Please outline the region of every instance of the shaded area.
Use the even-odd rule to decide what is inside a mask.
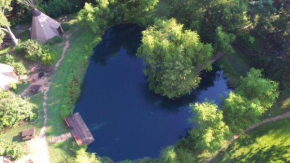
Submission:
[[[84,80],[82,94],[76,106],[75,111],[80,113],[95,138],[95,142],[89,145],[89,150],[96,153],[101,156],[107,156],[116,161],[127,159],[135,159],[145,157],[158,157],[161,149],[167,146],[172,145],[185,136],[192,125],[186,120],[192,116],[188,105],[197,101],[202,102],[206,99],[220,103],[220,95],[228,93],[227,81],[223,76],[223,72],[215,67],[213,71],[201,74],[202,79],[199,90],[194,90],[191,94],[175,100],[170,100],[164,97],[157,95],[150,91],[147,79],[143,74],[143,65],[142,60],[135,58],[136,51],[140,43],[142,28],[132,25],[119,25],[108,30],[104,36],[103,41],[96,47],[86,74]]]

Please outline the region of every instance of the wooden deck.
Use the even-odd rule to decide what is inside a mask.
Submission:
[[[83,120],[79,113],[77,113],[79,112],[75,113],[71,116],[65,119],[65,121],[67,125],[70,129],[72,135],[75,139],[78,145],[88,145],[94,141],[94,138]]]

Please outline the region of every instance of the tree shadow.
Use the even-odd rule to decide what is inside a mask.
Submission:
[[[142,32],[144,28],[137,25],[129,24],[120,24],[108,29],[102,38],[102,40],[94,49],[94,53],[91,59],[95,64],[99,64],[102,66],[106,66],[108,59],[117,55],[121,48],[125,49],[127,54],[132,57],[136,57],[136,53],[138,48],[141,44]]]
[[[199,96],[202,91],[206,91],[209,88],[214,86],[214,82],[222,79],[222,74],[221,76],[220,70],[215,64],[212,71],[206,72],[205,71],[201,73],[200,77],[202,78],[198,88],[193,90],[190,94],[181,97],[177,99],[170,99],[166,97],[159,95],[155,94],[154,91],[150,90],[149,87],[148,83],[144,85],[141,86],[142,92],[144,92],[144,96],[146,100],[157,105],[160,109],[172,112],[177,112],[181,109],[189,106],[190,103],[193,103],[197,101]]]

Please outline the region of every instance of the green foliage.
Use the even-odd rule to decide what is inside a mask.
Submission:
[[[13,8],[10,7],[11,1],[12,0],[0,0],[0,10],[1,8],[0,13],[0,27],[3,27],[10,26],[10,24],[7,18],[6,17],[4,12],[7,10],[9,11]],[[2,44],[3,40],[4,37],[6,33],[2,30],[0,28],[0,45]]]
[[[161,157],[161,163],[180,163],[177,158],[177,155],[175,151],[174,147],[170,146],[162,150]]]
[[[61,36],[56,36],[52,38],[48,40],[47,40],[46,44],[51,45],[53,45],[59,43],[63,41],[63,37]]]
[[[0,89],[0,131],[7,127],[12,127],[17,125],[20,121],[27,120],[33,120],[34,117],[35,119],[35,114],[34,110],[36,109],[36,105],[33,104],[28,101],[28,99],[23,99],[19,96],[9,91],[5,92]]]
[[[17,90],[17,84],[15,83],[10,83],[9,85],[10,89],[14,91]]]
[[[82,83],[83,75],[86,70],[86,68],[88,64],[88,59],[82,60],[84,59],[82,59],[79,64],[71,65],[70,65],[68,70],[66,71],[67,75],[66,80],[65,78],[66,83],[62,83],[64,86],[64,93],[62,105],[61,107],[62,117],[66,118],[66,117],[70,116],[73,112],[74,107],[77,100],[78,99],[81,92],[80,88]],[[78,39],[80,39],[83,46],[80,47],[81,51],[80,53],[92,54],[91,49],[97,45],[101,40],[101,38],[100,37],[96,37],[89,32],[87,32]],[[82,65],[81,67],[78,65]]]
[[[101,159],[97,157],[94,153],[91,154],[85,151],[85,149],[81,149],[79,150],[78,150],[76,154],[76,158],[74,159],[73,163],[101,163]]]
[[[181,163],[192,163],[196,162],[195,160],[195,156],[193,155],[193,151],[190,150],[192,149],[180,148],[175,148],[176,153],[179,161]]]
[[[171,20],[164,21],[160,20],[156,21],[155,25],[142,32],[143,36],[142,41],[142,45],[139,47],[137,56],[143,59],[145,63],[144,70],[145,74],[149,77],[150,89],[155,91],[155,93],[171,98],[177,98],[186,94],[190,93],[192,89],[197,87],[200,81],[200,77],[194,73],[197,67],[203,64],[207,65],[206,68],[210,69],[209,61],[212,55],[213,49],[211,45],[201,43],[199,39],[199,35],[195,32],[188,30],[183,30],[183,25],[177,24],[175,19],[169,19]]]
[[[138,0],[140,1],[132,0],[122,0],[118,1],[110,0],[97,0],[97,5],[94,6],[90,3],[86,3],[84,7],[78,14],[78,20],[82,26],[89,26],[94,33],[98,34],[102,34],[108,27],[121,23],[135,23],[143,25],[153,22],[154,16],[153,18],[153,13],[157,4],[160,0]]]
[[[194,113],[194,117],[190,119],[190,122],[194,123],[198,128],[193,129],[189,132],[190,136],[190,138],[195,140],[195,149],[199,151],[207,151],[212,152],[216,150],[221,147],[221,146],[225,141],[227,137],[229,134],[229,129],[227,125],[223,122],[223,112],[219,110],[217,105],[213,103],[209,102],[206,102],[202,103],[195,103],[195,105],[190,105],[192,113]]]
[[[221,52],[227,54],[232,54],[234,53],[234,49],[232,48],[231,43],[232,42],[235,40],[235,36],[232,34],[230,34],[223,32],[223,30],[221,26],[219,26],[218,28],[217,26],[216,32],[215,45],[215,49],[217,52]]]
[[[0,156],[6,156],[10,157],[14,160],[20,159],[20,158],[24,156],[24,150],[22,146],[16,143],[10,142],[3,140],[0,139]]]
[[[13,59],[15,58],[9,54],[8,53],[5,57],[5,62],[6,64],[11,66],[14,67],[18,75],[22,75],[27,74],[27,71],[23,63],[21,62],[17,62]]]
[[[201,36],[203,41],[214,43],[214,39],[215,31],[218,26],[222,26],[225,32],[234,31],[244,22],[243,18],[247,9],[248,1],[232,0],[167,0],[170,10],[170,14],[168,18],[174,17],[181,23],[185,25],[185,27],[193,30],[197,30]]]
[[[21,42],[15,49],[18,54],[24,54],[24,57],[27,59],[34,61],[40,61],[44,64],[47,65],[51,65],[55,59],[54,54],[52,54],[50,53],[47,47],[38,42],[34,40],[28,40],[24,42]]]
[[[45,13],[50,16],[55,18],[56,17],[60,16],[64,14],[69,14],[77,12],[81,7],[81,1],[77,0],[51,0],[46,3],[43,3],[40,7],[44,12]]]
[[[99,0],[97,5],[95,7],[91,4],[90,3],[86,3],[83,9],[79,12],[77,18],[79,19],[78,20],[82,26],[89,26],[92,31],[97,34],[103,34],[104,31],[110,26],[112,21],[114,17],[114,13],[110,10],[109,5],[115,1],[109,0],[111,1],[105,0]]]
[[[70,24],[66,23],[62,23],[64,24],[61,24],[62,29],[65,31],[69,31],[71,27]]]
[[[233,92],[229,94],[229,97],[224,100],[223,105],[224,115],[226,123],[230,126],[230,128],[233,132],[237,133],[241,131],[250,125],[254,123],[258,122],[258,118],[269,108],[272,106],[279,95],[278,88],[278,83],[267,79],[263,78],[260,70],[252,69],[248,72],[247,77],[241,79],[241,83],[239,87]]]

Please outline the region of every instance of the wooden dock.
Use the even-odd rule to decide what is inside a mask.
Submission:
[[[76,141],[79,146],[84,145],[88,145],[94,141],[95,140],[90,131],[83,120],[79,113],[75,113],[71,116],[65,119],[65,121],[70,130],[72,135]]]

